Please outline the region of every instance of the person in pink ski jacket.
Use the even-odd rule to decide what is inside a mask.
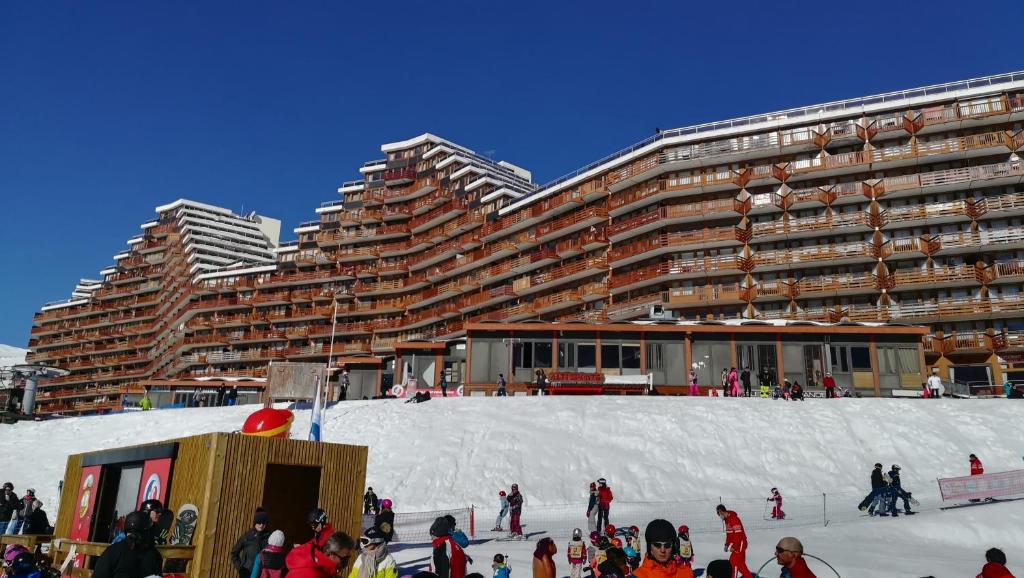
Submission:
[[[729,373],[728,379],[731,390],[731,395],[734,397],[740,397],[740,387],[739,383],[738,374],[736,368],[732,367]]]

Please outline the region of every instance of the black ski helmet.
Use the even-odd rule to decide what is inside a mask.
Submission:
[[[328,520],[328,516],[325,510],[318,508],[309,512],[307,516],[307,522],[312,525],[326,524]]]
[[[125,516],[125,534],[137,533],[141,533],[149,529],[152,524],[150,521],[150,517],[141,511],[134,511]]]
[[[671,523],[663,519],[657,519],[650,522],[646,528],[644,538],[648,550],[647,554],[650,555],[651,544],[655,542],[667,542],[672,544],[672,552],[677,554],[679,547],[679,541],[676,529]]]
[[[148,513],[152,511],[161,511],[163,508],[162,504],[159,500],[155,499],[148,499],[148,500],[143,501],[139,509],[140,512]]]

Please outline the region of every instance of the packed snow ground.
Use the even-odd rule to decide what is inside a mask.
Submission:
[[[478,505],[478,538],[487,536],[497,491],[518,482],[527,500],[523,518],[528,533],[549,532],[563,550],[572,518],[556,524],[545,512],[580,510],[577,525],[583,528],[587,481],[606,476],[620,502],[685,502],[713,508],[717,501],[761,503],[770,487],[778,486],[786,496],[816,496],[822,493],[851,500],[841,524],[806,524],[751,531],[750,566],[761,565],[781,535],[801,536],[808,550],[830,561],[845,576],[974,576],[987,547],[1003,547],[1018,575],[1024,558],[1024,501],[989,504],[959,510],[929,511],[896,520],[859,518],[854,498],[866,494],[871,463],[901,464],[904,485],[927,505],[935,506],[936,478],[967,474],[967,454],[978,453],[989,472],[1022,468],[1024,403],[1006,400],[962,400],[814,399],[799,403],[754,399],[636,397],[502,398],[439,399],[420,405],[399,401],[349,401],[327,410],[324,426],[325,440],[370,446],[367,484],[395,502],[398,513]],[[236,431],[254,406],[134,413],[0,426],[7,444],[3,477],[19,488],[34,487],[42,500],[52,507],[67,455],[214,431]],[[509,552],[518,576],[528,573],[532,543],[495,542],[470,546],[476,570],[488,575],[492,555]],[[693,535],[700,567],[721,554],[722,536],[710,531]],[[397,556],[405,569],[415,569],[430,552],[423,547],[401,546]],[[292,437],[304,438],[309,425],[309,411],[298,411]],[[613,503],[613,523],[645,525],[646,520],[618,520]],[[559,557],[560,576],[569,570]]]

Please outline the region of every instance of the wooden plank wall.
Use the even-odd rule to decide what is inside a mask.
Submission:
[[[239,536],[250,528],[255,507],[262,504],[267,464],[319,467],[321,471],[319,494],[320,506],[327,511],[336,530],[345,532],[355,538],[359,536],[368,449],[364,447],[218,433],[164,441],[159,443],[178,442],[178,450],[171,476],[171,493],[166,507],[175,511],[184,503],[194,503],[199,509],[198,527],[194,538],[195,554],[189,569],[192,577],[233,578],[237,575],[229,560],[229,550]],[[80,479],[83,454],[68,457],[59,518],[56,525],[55,536],[68,537]],[[308,538],[288,536],[287,543],[301,542]],[[298,510],[294,515],[304,517],[308,512]]]
[[[81,472],[82,454],[68,456],[59,502],[58,516],[55,522],[54,536],[68,538],[77,507],[77,500],[81,482]]]
[[[197,545],[197,564],[191,575],[230,578],[237,576],[229,560],[228,552],[238,537],[251,527],[253,512],[263,499],[267,464],[321,467],[319,505],[328,512],[335,528],[357,538],[360,531],[362,496],[365,484],[367,448],[363,447],[216,433],[217,444],[222,446],[222,483],[210,485],[210,499],[205,507],[209,514],[204,529],[204,539],[201,553]],[[308,537],[286,536],[287,544],[307,541]],[[293,515],[304,518],[308,512],[296,511]]]

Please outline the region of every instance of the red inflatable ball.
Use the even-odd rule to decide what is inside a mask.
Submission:
[[[245,421],[241,429],[242,434],[265,437],[288,438],[294,417],[293,413],[286,409],[262,408],[252,413]]]

